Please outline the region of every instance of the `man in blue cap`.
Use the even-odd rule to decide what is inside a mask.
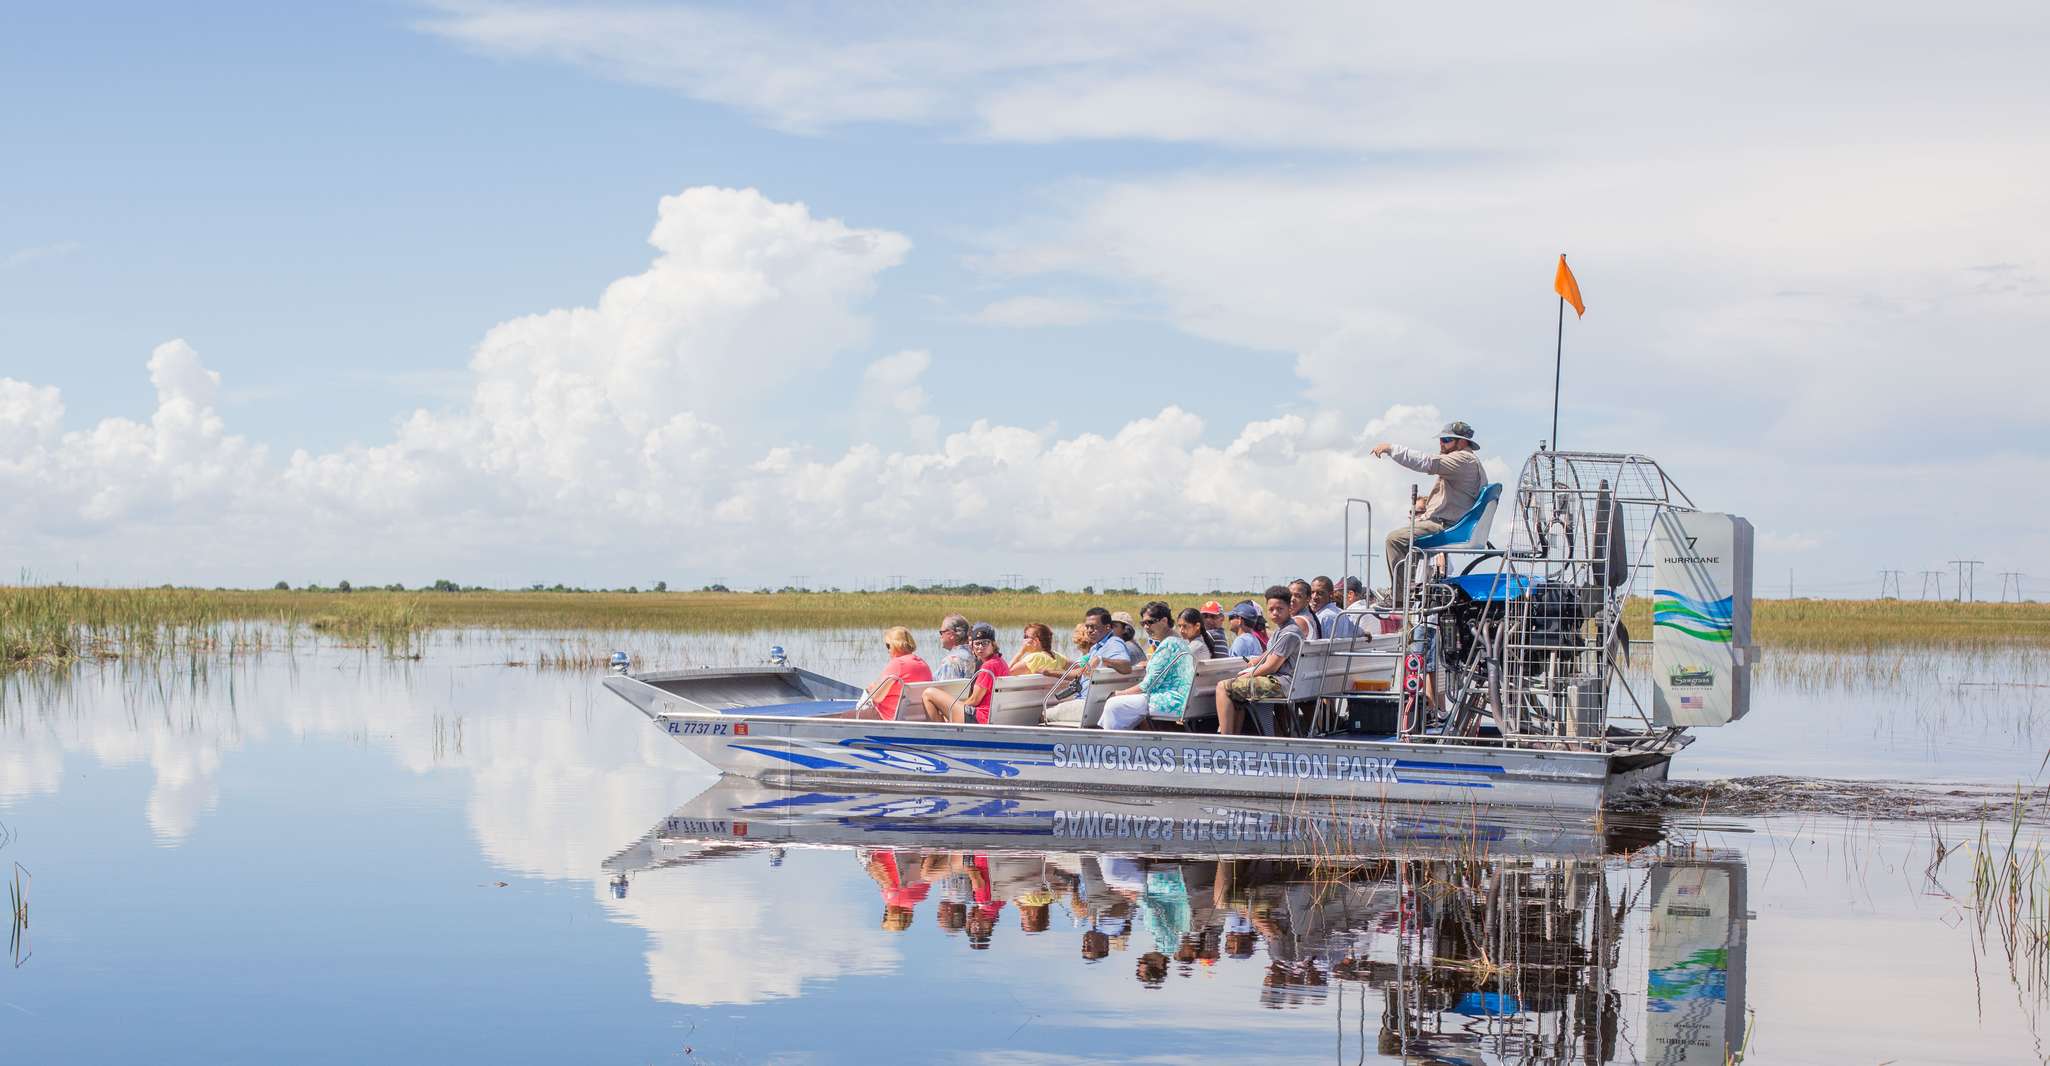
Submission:
[[[1408,593],[1407,562],[1415,538],[1442,531],[1472,508],[1487,485],[1487,476],[1480,463],[1472,426],[1462,421],[1449,422],[1441,431],[1437,455],[1428,455],[1382,441],[1372,448],[1371,455],[1388,458],[1409,469],[1438,477],[1413,522],[1388,534],[1384,546],[1396,596],[1400,599]]]

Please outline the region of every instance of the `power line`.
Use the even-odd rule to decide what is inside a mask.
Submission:
[[[1957,602],[1976,602],[1975,577],[1977,568],[1984,565],[1983,561],[1961,559],[1948,561],[1957,568]]]
[[[1892,598],[1901,598],[1900,578],[1904,572],[1900,570],[1890,570],[1884,569],[1879,571],[1880,579],[1879,598],[1888,598],[1888,588],[1891,587],[1893,591]]]

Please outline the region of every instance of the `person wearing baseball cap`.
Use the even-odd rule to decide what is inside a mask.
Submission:
[[[1228,646],[1229,656],[1256,659],[1264,653],[1265,646],[1262,636],[1264,625],[1258,608],[1249,599],[1234,606],[1229,616],[1228,625],[1232,638]]]
[[[1415,538],[1444,530],[1474,506],[1488,481],[1479,460],[1473,427],[1462,421],[1452,421],[1441,429],[1437,454],[1429,455],[1386,442],[1377,443],[1371,450],[1372,456],[1389,458],[1405,468],[1437,477],[1422,509],[1413,522],[1390,533],[1383,544],[1398,602],[1408,591],[1407,563]]]
[[[971,626],[968,647],[978,663],[966,696],[955,696],[937,687],[927,689],[921,694],[928,720],[939,722],[988,724],[995,681],[1008,675],[1008,669],[998,644],[995,628],[987,623],[977,623]]]
[[[1223,628],[1223,619],[1224,609],[1219,601],[1212,600],[1203,604],[1199,609],[1202,621],[1202,631],[1203,642],[1211,658],[1222,658],[1229,655],[1229,643]]]

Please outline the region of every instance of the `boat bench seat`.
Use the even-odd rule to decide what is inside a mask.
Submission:
[[[923,692],[928,689],[937,688],[956,696],[965,696],[972,679],[953,679],[941,681],[914,682],[901,686],[901,696],[896,706],[898,718],[908,721],[925,721],[922,698]],[[861,718],[879,717],[873,708],[864,709]]]

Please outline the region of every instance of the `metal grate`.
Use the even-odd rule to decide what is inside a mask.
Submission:
[[[1602,744],[1612,723],[1648,731],[1649,632],[1630,633],[1624,615],[1632,598],[1648,598],[1652,590],[1651,541],[1660,512],[1692,509],[1691,504],[1654,460],[1638,455],[1577,452],[1538,452],[1526,462],[1516,485],[1503,569],[1521,579],[1525,592],[1509,602],[1501,647],[1502,679],[1498,720],[1505,735],[1519,738],[1564,737]]]
[[[1655,461],[1639,455],[1540,451],[1528,458],[1497,519],[1497,531],[1506,530],[1506,545],[1412,553],[1408,572],[1419,576],[1404,618],[1411,648],[1433,648],[1444,691],[1429,713],[1406,716],[1404,732],[1453,739],[1477,737],[1484,719],[1492,719],[1504,739],[1585,748],[1611,748],[1611,725],[1620,726],[1637,739],[1653,732],[1649,711],[1649,632],[1631,633],[1624,614],[1633,598],[1647,601],[1652,591],[1651,543],[1660,512],[1693,510],[1692,504]],[[1465,590],[1426,577],[1432,571],[1468,581]]]

